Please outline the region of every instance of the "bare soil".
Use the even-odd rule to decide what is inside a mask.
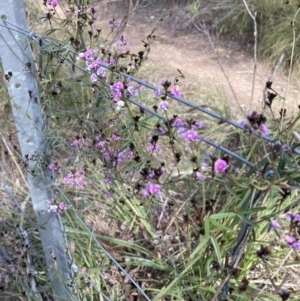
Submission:
[[[173,25],[178,24],[180,19],[186,18],[186,13],[182,17],[182,7],[172,7],[172,15],[162,22],[158,22],[155,30],[156,40],[152,45],[150,56],[139,74],[140,77],[153,83],[159,84],[160,78],[164,77],[171,80],[178,75],[177,69],[181,70],[185,76],[181,89],[184,97],[200,105],[207,105],[208,100],[207,93],[216,94],[225,102],[231,118],[236,119],[241,119],[251,110],[261,111],[263,107],[263,90],[270,75],[273,67],[258,58],[255,80],[254,96],[251,106],[250,104],[254,66],[254,60],[250,53],[249,47],[231,39],[219,39],[215,34],[211,34],[212,46],[207,35],[191,26],[184,28]],[[150,6],[148,9],[140,10],[130,18],[125,29],[125,36],[129,38],[130,45],[129,49],[134,52],[142,49],[142,42],[151,31],[157,20],[169,13],[168,9],[156,9]],[[287,78],[281,74],[277,74],[273,84],[274,89],[281,95],[285,94]],[[293,83],[292,93],[293,103],[295,107],[299,101],[299,88]],[[278,109],[282,106],[279,102]],[[220,67],[221,63],[224,73]]]

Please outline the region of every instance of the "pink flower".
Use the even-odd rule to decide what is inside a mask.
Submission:
[[[158,184],[154,184],[150,182],[149,181],[146,185],[146,187],[143,192],[143,196],[145,197],[149,195],[149,194],[152,195],[158,195],[160,194],[161,186]]]
[[[198,180],[202,180],[206,179],[206,177],[203,173],[199,172],[196,172],[196,179]]]
[[[216,173],[224,173],[229,166],[225,160],[219,159],[215,162],[214,167],[215,174]]]
[[[53,162],[49,164],[48,167],[50,169],[54,171],[57,171],[57,163]]]
[[[162,101],[158,104],[158,108],[163,111],[167,111],[167,110],[169,106],[169,102],[167,101]]]
[[[60,202],[62,203],[59,203],[58,208],[62,211],[63,211],[67,210],[67,207],[64,202]]]
[[[63,211],[67,210],[67,207],[64,202],[59,202],[61,203],[57,204],[56,200],[53,199],[51,200],[46,201],[47,204],[49,204],[48,212],[56,213],[59,214],[63,213]]]
[[[56,7],[58,5],[58,1],[56,0],[52,0],[51,2],[51,6],[54,7]]]
[[[68,173],[64,178],[64,180],[67,184],[72,185],[76,184],[78,186],[83,186],[84,184],[82,180],[84,176],[85,175],[81,172],[76,172],[75,174],[71,173]]]
[[[79,140],[75,139],[75,141],[74,139],[70,145],[73,146],[78,146],[79,144]]]
[[[199,128],[205,127],[203,126],[205,125],[203,121],[197,121],[196,123],[195,121],[195,126]]]
[[[83,180],[84,176],[85,175],[81,172],[80,171],[76,172],[75,177],[75,182],[77,186],[84,186],[84,184],[82,180]]]
[[[179,91],[177,86],[173,86],[171,89],[171,95],[175,96],[176,97],[181,97],[181,95],[180,91]]]
[[[196,131],[191,129],[192,130],[188,130],[183,133],[182,132],[182,136],[186,142],[199,141],[200,141],[200,137]]]

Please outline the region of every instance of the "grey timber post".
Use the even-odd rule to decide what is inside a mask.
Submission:
[[[27,172],[27,180],[32,203],[36,219],[36,226],[39,232],[42,246],[45,256],[47,270],[46,270],[55,301],[66,300],[73,300],[72,294],[68,284],[70,281],[70,273],[66,256],[63,228],[60,218],[57,214],[48,212],[49,205],[45,202],[51,199],[51,193],[47,188],[47,177],[43,167],[35,156],[38,154],[45,154],[47,150],[42,130],[43,124],[42,112],[40,102],[38,88],[36,80],[34,59],[28,38],[20,33],[0,26],[0,56],[4,71],[4,74],[12,74],[7,83],[15,126],[18,133],[18,138],[21,151],[22,159],[31,158],[28,162],[27,170],[32,171],[35,173]],[[23,0],[0,0],[0,24],[12,27],[7,21],[28,31]]]

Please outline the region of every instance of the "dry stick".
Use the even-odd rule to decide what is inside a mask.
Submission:
[[[254,95],[255,85],[256,74],[257,64],[257,30],[256,15],[256,11],[253,16],[245,0],[243,0],[244,3],[247,11],[250,16],[253,20],[254,24],[254,66],[252,83],[252,87],[251,96],[250,100],[249,111],[251,111]]]
[[[236,94],[232,85],[231,84],[231,83],[219,59],[219,57],[215,50],[215,48],[210,36],[209,32],[206,30],[201,29],[197,24],[193,23],[193,24],[196,28],[198,30],[203,33],[208,37],[209,41],[217,62],[227,82],[234,97],[236,102],[238,105],[242,113],[246,116],[246,115],[243,109],[240,104]]]
[[[12,151],[13,147],[10,145],[9,144],[4,137],[0,131],[0,136],[10,156],[14,162],[14,163],[16,166],[20,174],[20,175],[22,178],[27,187],[28,187],[28,185],[27,181],[24,176],[24,174],[21,169],[19,164],[18,164],[14,155]],[[19,156],[19,159],[21,159],[21,156]]]
[[[271,74],[268,79],[268,82],[273,82],[276,74],[280,66],[281,65],[284,58],[290,50],[291,50],[292,46],[287,46],[283,51],[281,55],[279,57],[273,69]],[[268,89],[266,85],[263,91],[264,102],[263,103],[263,109],[265,112],[266,108],[267,95]],[[300,34],[296,37],[295,43],[299,40],[300,36]]]
[[[284,263],[286,263],[287,260],[290,255],[293,251],[292,248],[283,260],[280,265],[277,269],[273,274],[271,278],[272,280],[278,272],[279,272],[282,267]],[[261,294],[264,290],[267,285],[268,285],[268,280],[267,283],[265,283],[263,287],[256,297],[253,301],[256,301]],[[269,281],[271,282],[270,278]]]

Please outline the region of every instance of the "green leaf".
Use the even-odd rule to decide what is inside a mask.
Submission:
[[[209,239],[209,237],[205,238],[201,241],[201,242],[195,249],[190,256],[191,259],[193,259],[201,250],[207,246]]]
[[[218,261],[218,262],[220,265],[222,260],[221,253],[220,249],[215,238],[211,236],[210,239],[215,251]]]
[[[235,217],[237,214],[233,212],[222,212],[224,213],[220,212],[222,213],[213,214],[208,218],[214,220],[223,219],[229,217]]]

